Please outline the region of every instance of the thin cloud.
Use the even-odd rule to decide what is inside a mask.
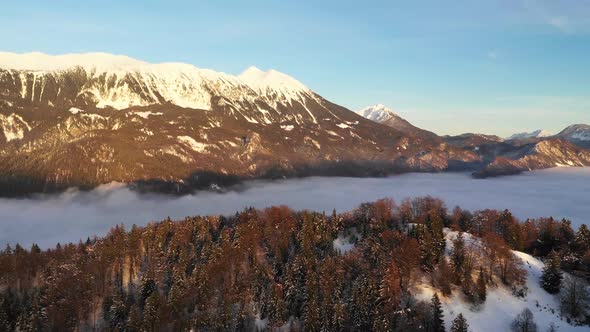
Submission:
[[[549,24],[550,25],[562,31],[569,32],[571,31],[571,25],[569,20],[568,17],[564,16],[559,16],[555,17],[551,17],[548,22]]]

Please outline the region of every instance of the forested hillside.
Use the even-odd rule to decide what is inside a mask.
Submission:
[[[63,244],[51,249],[9,247],[0,253],[0,330],[49,331],[101,330],[108,331],[245,331],[266,330],[300,331],[442,331],[452,326],[452,331],[468,331],[470,313],[494,307],[490,295],[504,292],[515,299],[526,299],[532,280],[540,280],[527,275],[532,259],[525,259],[521,251],[545,260],[540,287],[561,306],[552,312],[543,312],[542,322],[554,322],[562,327],[589,324],[586,281],[590,270],[590,232],[585,225],[574,231],[567,220],[558,221],[548,218],[519,222],[507,211],[486,210],[471,212],[456,208],[449,212],[439,199],[426,197],[401,202],[398,206],[390,198],[364,204],[353,211],[340,214],[290,210],[286,205],[262,210],[247,209],[230,217],[216,216],[186,218],[178,221],[167,220],[128,230],[116,226],[105,238],[91,238],[77,244]],[[505,326],[535,321],[531,313],[523,312]],[[448,307],[461,308],[466,312],[445,311]]]

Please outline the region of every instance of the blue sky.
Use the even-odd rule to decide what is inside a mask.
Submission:
[[[541,128],[555,132],[572,123],[590,123],[590,0],[534,1],[530,0],[456,1],[242,1],[61,1],[52,1],[14,1],[5,3],[0,14],[0,50],[16,52],[38,51],[53,54],[98,51],[125,55],[152,62],[186,61],[199,67],[237,74],[252,64],[263,69],[273,68],[293,76],[329,100],[355,110],[371,104],[384,103],[415,124],[442,134],[470,131],[502,135]]]

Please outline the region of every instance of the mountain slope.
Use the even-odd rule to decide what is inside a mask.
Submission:
[[[557,297],[546,292],[540,285],[540,279],[544,265],[542,261],[523,252],[513,251],[516,256],[521,260],[527,273],[526,284],[527,292],[524,298],[519,298],[513,295],[511,290],[501,284],[497,287],[488,290],[486,301],[481,308],[474,310],[462,297],[458,289],[449,297],[441,299],[444,311],[444,317],[447,330],[450,330],[452,321],[460,312],[467,319],[471,331],[485,332],[510,331],[510,324],[517,314],[526,308],[530,309],[533,313],[535,322],[541,331],[545,331],[552,322],[558,327],[558,331],[570,332],[577,331],[588,331],[588,326],[572,326],[563,318],[559,314],[559,305]],[[421,294],[417,297],[428,302],[435,291],[429,284],[425,284],[420,287]],[[451,231],[446,231],[447,248],[452,248],[452,240],[457,236],[457,232]],[[477,244],[479,240],[465,233],[466,240]]]
[[[375,123],[326,100],[290,76],[273,70],[265,71],[252,67],[240,75],[235,76],[177,63],[151,64],[126,57],[99,53],[52,56],[37,53],[25,54],[0,53],[0,192],[51,191],[73,186],[90,187],[110,181],[162,183],[177,191],[183,187],[255,177],[322,174],[327,175],[376,175],[409,170],[438,171],[478,161],[477,154],[458,148],[445,146],[431,137],[421,137]]]

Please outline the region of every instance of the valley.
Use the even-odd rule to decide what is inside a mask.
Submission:
[[[122,184],[105,185],[87,192],[72,190],[59,194],[45,194],[23,199],[0,199],[0,247],[18,242],[26,247],[36,243],[43,248],[52,248],[56,243],[75,242],[91,237],[104,235],[113,226],[122,224],[129,228],[134,224],[142,225],[169,217],[179,219],[195,214],[218,215],[230,215],[247,207],[263,208],[273,205],[287,205],[295,209],[331,212],[334,208],[339,212],[352,210],[362,203],[391,196],[397,203],[407,198],[430,196],[441,198],[451,210],[456,205],[473,210],[490,208],[511,210],[520,219],[548,216],[558,219],[565,218],[571,220],[574,228],[589,221],[590,207],[587,203],[587,194],[590,190],[590,168],[555,168],[548,170],[528,172],[512,177],[502,177],[479,180],[473,179],[469,173],[412,173],[382,178],[311,177],[301,179],[265,180],[249,181],[225,190],[206,190],[180,196],[151,193],[139,193]]]

